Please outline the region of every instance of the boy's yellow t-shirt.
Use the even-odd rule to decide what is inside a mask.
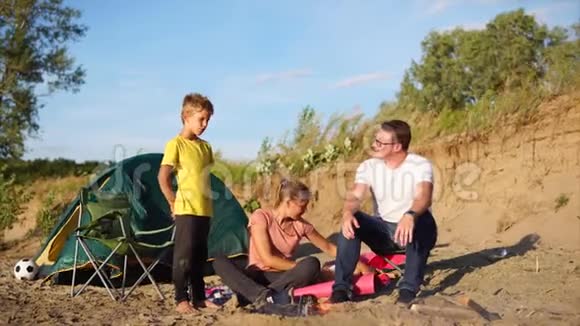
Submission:
[[[174,207],[174,215],[195,215],[213,217],[213,204],[211,194],[210,169],[213,162],[213,153],[210,144],[201,139],[191,140],[179,135],[167,142],[162,160],[161,165],[168,165],[172,166],[176,175],[178,189],[177,189]]]

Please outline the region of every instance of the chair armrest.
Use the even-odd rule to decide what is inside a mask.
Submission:
[[[134,232],[135,237],[136,236],[145,235],[152,235],[161,233],[166,232],[174,228],[176,226],[173,224],[169,226],[161,229],[152,230],[144,231],[140,231]]]

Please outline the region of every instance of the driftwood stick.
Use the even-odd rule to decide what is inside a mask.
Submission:
[[[463,295],[462,295],[458,297],[456,301],[463,306],[468,307],[472,309],[476,312],[482,317],[488,321],[491,321],[501,319],[499,315],[495,313],[491,313],[467,296]]]
[[[423,304],[413,304],[410,309],[412,311],[428,315],[434,315],[453,318],[454,319],[477,319],[482,317],[474,311],[470,309],[458,306],[454,307],[440,307],[430,306]]]

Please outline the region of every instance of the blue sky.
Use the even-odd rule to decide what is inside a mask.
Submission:
[[[266,1],[103,0],[99,1],[68,1],[83,12],[82,23],[88,26],[87,36],[70,47],[71,52],[87,72],[86,82],[78,93],[58,93],[44,100],[45,107],[39,112],[40,136],[27,141],[28,151],[24,158],[62,157],[77,160],[118,160],[143,152],[162,152],[165,142],[178,133],[181,127],[179,115],[182,98],[187,92],[202,92],[214,102],[215,114],[204,137],[229,159],[253,159],[264,137],[278,138],[295,127],[298,113],[305,105],[312,105],[325,119],[333,113],[361,111],[370,116],[376,113],[381,101],[393,100],[404,72],[412,60],[421,58],[420,43],[430,30],[447,30],[460,25],[466,28],[481,28],[498,13],[522,7],[548,25],[568,26],[580,20],[580,1],[469,0],[353,1],[336,0]]]

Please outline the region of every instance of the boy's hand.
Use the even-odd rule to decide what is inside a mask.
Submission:
[[[174,202],[170,202],[169,204],[170,208],[171,216],[174,220],[175,219],[174,208]]]

